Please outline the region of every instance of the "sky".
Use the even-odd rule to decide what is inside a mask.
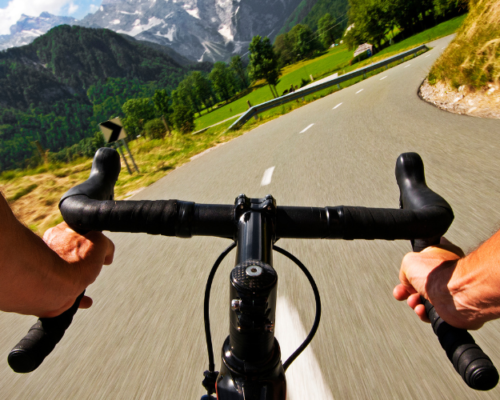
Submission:
[[[79,20],[89,13],[95,12],[101,4],[103,0],[0,0],[0,35],[5,34],[10,34],[9,28],[18,21],[22,14],[33,16],[39,16],[42,12],[46,11],[52,14],[60,16],[70,16]]]

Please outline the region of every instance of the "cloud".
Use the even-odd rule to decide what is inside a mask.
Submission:
[[[72,6],[74,13],[78,7],[74,5],[72,0],[33,0],[29,1],[23,0],[11,0],[8,4],[6,8],[0,9],[0,34],[10,34],[10,27],[18,21],[22,14],[33,16],[39,16],[42,12],[46,11],[52,14],[58,14],[64,6],[70,4],[70,10]]]
[[[79,6],[74,4],[75,3],[70,3],[70,5],[68,7],[68,14],[71,15],[73,14],[78,10]]]
[[[91,13],[95,13],[99,8],[100,7],[94,4],[91,4],[89,8],[89,12]]]

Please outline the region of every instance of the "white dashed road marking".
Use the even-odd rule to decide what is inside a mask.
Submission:
[[[360,90],[355,93],[357,94],[363,91],[365,89],[360,89]]]
[[[332,108],[332,110],[336,109],[337,108],[344,103],[339,103],[339,104]]]
[[[323,400],[334,400],[333,396],[323,376],[318,362],[316,359],[311,347],[309,346],[304,351],[291,365],[286,373],[287,385],[287,399],[292,400],[302,400],[306,399]],[[279,342],[281,348],[283,361],[293,353],[302,342],[306,338],[307,334],[301,322],[297,311],[285,297],[278,297],[277,302],[276,319],[276,336]]]
[[[408,64],[408,65],[403,68],[407,68],[411,66],[411,64]]]
[[[387,76],[385,76],[380,79],[381,80],[383,80],[387,78]]]
[[[315,124],[313,123],[311,124],[301,131],[300,133],[304,133],[305,132],[309,129]]]
[[[273,171],[274,173],[275,166],[268,168],[264,173],[261,183],[261,186],[265,186],[270,184],[272,179]]]
[[[431,55],[429,54],[424,57],[426,58],[430,56]]]

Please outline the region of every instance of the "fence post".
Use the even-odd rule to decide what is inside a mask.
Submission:
[[[249,109],[253,107],[252,106],[249,100],[247,100],[247,102]],[[256,114],[255,113],[254,118],[257,122],[258,118]]]

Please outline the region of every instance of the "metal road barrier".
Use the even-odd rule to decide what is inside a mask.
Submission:
[[[227,129],[234,130],[238,129],[253,117],[265,111],[287,103],[324,89],[344,82],[359,76],[366,76],[367,73],[388,65],[394,62],[405,58],[414,54],[415,55],[420,51],[427,49],[426,45],[422,45],[418,47],[407,51],[386,59],[340,76],[327,81],[320,81],[315,84],[311,84],[294,92],[260,104],[252,107],[237,120]]]

